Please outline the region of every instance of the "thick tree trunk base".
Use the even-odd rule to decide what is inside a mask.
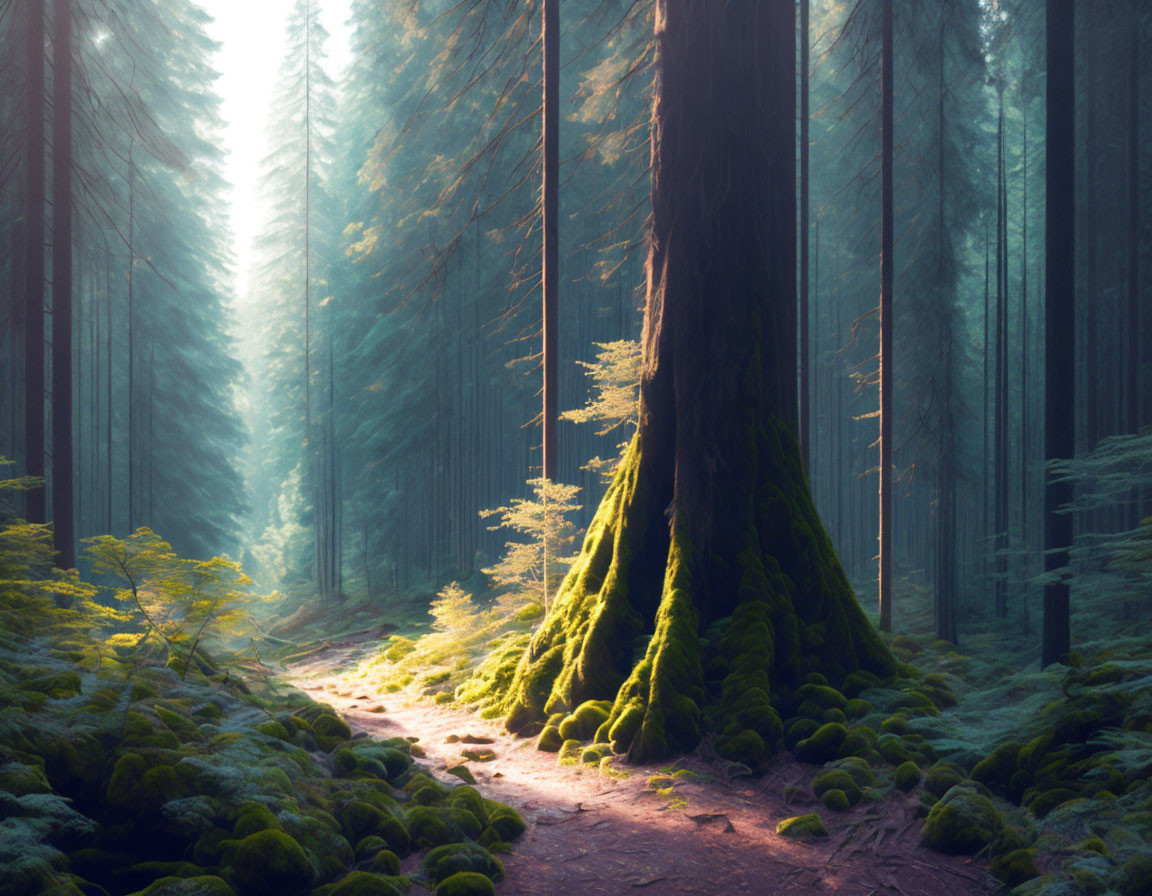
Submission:
[[[794,435],[779,421],[748,431],[746,487],[724,491],[742,496],[723,529],[726,541],[706,547],[693,544],[677,515],[665,516],[673,496],[656,487],[657,476],[646,461],[639,436],[635,438],[587,533],[581,554],[565,580],[545,621],[530,642],[500,656],[501,674],[489,674],[481,688],[469,687],[469,700],[479,697],[488,714],[501,715],[509,729],[529,736],[550,727],[593,739],[640,763],[694,748],[705,731],[715,733],[719,755],[757,764],[769,757],[784,735],[779,711],[811,672],[819,672],[835,685],[856,669],[886,677],[895,671],[894,661],[858,605],[813,504]]]

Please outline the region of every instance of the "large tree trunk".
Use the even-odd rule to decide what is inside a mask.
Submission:
[[[810,389],[812,373],[810,355],[809,241],[810,206],[809,97],[810,60],[809,15],[809,0],[800,0],[800,90],[801,94],[799,115],[800,131],[800,232],[799,247],[800,255],[799,342],[800,350],[799,433],[803,462],[806,473],[810,472],[812,460],[810,415]]]
[[[546,619],[493,702],[512,731],[537,731],[549,713],[573,710],[586,699],[613,700],[611,715],[598,734],[637,762],[693,747],[706,727],[722,735],[716,748],[748,762],[761,761],[780,738],[780,720],[772,705],[816,669],[835,682],[859,667],[885,675],[893,662],[857,604],[812,502],[796,439],[795,7],[792,0],[658,0],[656,11],[657,67],[652,140],[653,207],[638,431]]]
[[[1047,460],[1072,458],[1075,447],[1074,413],[1075,403],[1075,151],[1074,0],[1047,0],[1047,47],[1048,69],[1047,100],[1045,375],[1045,454]],[[1059,510],[1072,501],[1072,486],[1066,482],[1055,481],[1049,473],[1044,492],[1044,529],[1045,569],[1050,572],[1066,566],[1073,535],[1072,516]],[[1065,579],[1045,584],[1041,665],[1061,660],[1070,650],[1069,587]]]

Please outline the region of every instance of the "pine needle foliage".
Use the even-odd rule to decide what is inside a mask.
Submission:
[[[538,478],[527,481],[535,499],[513,499],[509,505],[480,512],[483,518],[497,517],[500,522],[490,530],[506,529],[526,537],[526,541],[509,541],[504,554],[494,565],[482,570],[498,593],[497,604],[505,615],[515,615],[535,605],[546,611],[548,595],[554,594],[575,558],[573,551],[578,531],[569,516],[582,509],[575,501],[579,487]]]

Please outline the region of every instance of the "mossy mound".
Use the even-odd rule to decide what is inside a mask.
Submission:
[[[994,857],[989,864],[989,871],[1009,888],[1013,888],[1040,875],[1035,863],[1033,850],[1023,848],[1014,850]]]
[[[823,820],[818,814],[811,813],[805,815],[788,818],[778,823],[776,827],[776,833],[781,836],[797,839],[828,836]]]
[[[235,890],[223,879],[214,875],[201,875],[183,878],[171,876],[158,879],[142,890],[136,892],[133,896],[236,896]]]
[[[859,757],[853,756],[830,762],[825,766],[829,769],[838,769],[847,773],[860,788],[869,787],[875,785],[875,774],[867,761]]]
[[[468,872],[460,872],[449,877],[443,881],[436,887],[435,896],[495,896],[495,889],[493,883],[485,875]]]
[[[822,725],[808,737],[798,743],[794,751],[796,756],[803,761],[823,763],[836,758],[842,755],[842,749],[848,737],[848,730],[844,724],[837,722],[830,722]]]
[[[433,849],[423,858],[422,865],[424,871],[433,882],[437,884],[455,874],[462,872],[469,872],[481,874],[496,883],[504,878],[504,865],[485,848],[475,843],[466,842],[440,846]]]
[[[860,801],[862,794],[860,787],[851,775],[843,769],[829,769],[816,777],[812,784],[813,791],[818,798],[823,798],[829,790],[839,790],[844,797],[847,804],[842,808],[847,808],[854,805]],[[837,803],[840,800],[834,798]]]
[[[913,761],[907,761],[900,764],[896,769],[894,773],[894,782],[896,787],[905,792],[913,790],[921,781],[922,775],[919,767]]]
[[[958,785],[950,789],[930,810],[923,828],[921,842],[926,846],[939,852],[955,854],[973,854],[994,840],[1004,827],[1004,818],[990,800],[970,786]]]
[[[558,727],[560,736],[565,740],[575,739],[582,741],[586,741],[592,738],[600,727],[608,720],[612,706],[610,701],[598,700],[591,700],[583,703],[576,710],[561,721]]]
[[[315,896],[405,896],[408,888],[402,878],[360,870],[354,870],[346,875],[337,883],[319,888],[314,891]]]
[[[278,830],[264,830],[251,835],[240,842],[232,859],[235,879],[244,893],[256,896],[275,896],[307,892],[315,878],[315,870],[309,857],[297,842],[287,834]]]
[[[949,790],[965,781],[965,775],[955,767],[949,764],[943,764],[931,767],[925,776],[924,785],[924,790],[939,798],[943,797]]]
[[[846,811],[853,805],[848,795],[842,790],[834,788],[825,791],[820,798],[821,802],[828,808],[834,811]]]

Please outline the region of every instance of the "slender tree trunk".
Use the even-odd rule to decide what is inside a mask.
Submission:
[[[52,489],[54,544],[57,553],[56,564],[63,569],[73,568],[75,563],[74,474],[72,381],[73,377],[72,334],[73,325],[72,216],[71,175],[72,151],[72,0],[55,0],[53,55],[53,287],[52,366],[53,370],[52,425],[53,438]]]
[[[800,138],[800,217],[799,330],[800,360],[799,433],[803,463],[806,471],[811,469],[810,383],[811,370],[809,322],[809,226],[810,206],[809,99],[810,55],[809,32],[809,0],[800,0],[799,8],[800,12],[799,46],[800,52],[800,105],[799,116]]]
[[[136,527],[135,506],[136,462],[135,413],[135,373],[136,369],[135,348],[135,334],[136,330],[134,300],[135,268],[136,264],[134,239],[135,171],[132,142],[129,143],[128,158],[129,216],[128,241],[129,259],[127,278],[127,320],[128,354],[127,360],[128,384],[126,399],[128,415],[127,434],[127,507],[128,533],[134,532]]]
[[[995,614],[999,619],[1007,616],[1007,590],[1005,552],[1007,547],[1007,478],[1007,437],[1008,415],[1007,380],[1007,224],[1006,166],[1003,101],[1001,96],[997,135],[998,160],[997,199],[996,298],[995,311],[995,362],[994,471],[994,523],[995,575],[994,592]]]
[[[542,320],[543,347],[542,352],[543,380],[542,437],[542,478],[555,481],[557,473],[556,425],[558,418],[558,275],[559,97],[559,0],[542,0],[543,89],[542,110],[542,217],[543,244],[542,249],[542,289],[543,297]],[[547,582],[544,586],[544,604],[548,604]],[[546,534],[542,548],[547,557],[548,545]]]
[[[880,324],[879,481],[879,624],[881,631],[890,632],[892,627],[892,430],[894,412],[893,403],[893,294],[894,272],[893,245],[894,226],[893,173],[894,120],[893,109],[893,15],[892,0],[883,0],[882,87],[882,195]]]
[[[28,0],[27,6],[29,18],[25,49],[27,72],[25,119],[25,229],[24,316],[25,338],[24,462],[26,474],[43,479],[45,475],[45,323],[44,319],[45,277],[45,120],[46,116],[45,67],[44,0]],[[30,522],[46,523],[46,493],[42,486],[27,491],[26,514]]]
[[[1140,428],[1141,365],[1139,280],[1140,276],[1140,139],[1139,116],[1140,101],[1139,88],[1141,2],[1134,0],[1129,53],[1127,128],[1128,194],[1127,260],[1126,283],[1127,290],[1126,377],[1126,430],[1135,434]],[[1135,529],[1140,521],[1138,492],[1134,489],[1130,499],[1127,523],[1128,529]]]
[[[1075,109],[1074,0],[1047,0],[1047,117],[1046,220],[1045,453],[1047,461],[1072,458],[1075,450],[1074,405],[1075,397]],[[1047,475],[1045,491],[1045,570],[1052,571],[1066,567],[1073,536],[1071,515],[1058,512],[1073,499],[1071,486]],[[1041,665],[1064,660],[1070,650],[1070,598],[1066,578],[1045,585]]]

